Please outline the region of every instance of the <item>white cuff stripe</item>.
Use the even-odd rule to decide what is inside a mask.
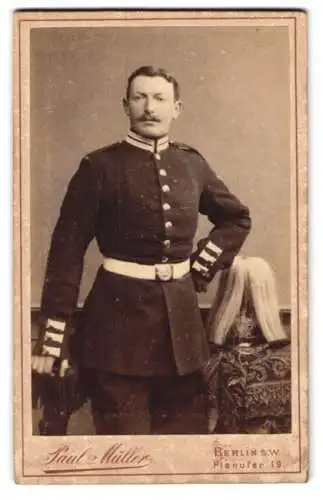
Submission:
[[[204,250],[199,254],[199,258],[200,257],[209,262],[213,264],[217,259],[217,258],[212,255],[211,255],[205,250]]]
[[[63,341],[64,336],[63,332],[61,333],[56,333],[48,331],[46,331],[45,334],[45,341],[48,339],[50,339],[54,341],[55,342],[62,343]]]
[[[192,266],[192,268],[197,270],[198,271],[203,271],[208,273],[209,271],[210,270],[206,267],[202,265],[197,261],[195,261]]]
[[[46,326],[47,328],[51,327],[55,328],[55,329],[63,332],[65,329],[66,323],[64,322],[59,321],[50,319],[47,320],[47,324]]]
[[[52,347],[44,345],[43,348],[43,353],[46,354],[51,355],[55,357],[60,357],[61,351],[61,349],[56,347]]]
[[[223,250],[213,243],[214,242],[209,241],[206,246],[206,249],[209,249],[214,252],[220,255],[221,254],[223,253]]]

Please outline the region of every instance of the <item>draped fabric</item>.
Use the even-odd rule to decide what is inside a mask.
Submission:
[[[271,346],[266,343],[242,342],[238,344],[216,349],[205,368],[205,375],[207,383],[207,392],[210,414],[211,431],[217,433],[286,433],[291,432],[291,364],[290,345],[281,345]]]

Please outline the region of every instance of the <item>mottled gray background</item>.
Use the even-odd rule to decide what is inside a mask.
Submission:
[[[32,306],[39,306],[43,278],[50,237],[68,181],[77,167],[82,156],[89,151],[124,138],[128,124],[121,107],[127,75],[138,66],[150,64],[164,67],[175,73],[181,85],[184,107],[183,114],[174,127],[172,138],[190,144],[201,152],[227,184],[250,208],[253,220],[253,230],[243,248],[244,255],[259,255],[269,260],[277,274],[281,307],[290,307],[290,162],[289,129],[289,81],[288,30],[282,27],[207,27],[159,27],[153,28],[117,27],[91,28],[50,28],[31,29],[31,224]],[[80,304],[84,299],[101,260],[94,243],[87,254],[85,271],[80,294]],[[212,285],[207,293],[200,296],[201,305],[208,305],[212,300]],[[198,237],[204,235],[209,228],[208,222],[201,216]]]

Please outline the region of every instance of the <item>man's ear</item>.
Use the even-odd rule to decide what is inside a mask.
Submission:
[[[129,114],[129,104],[127,99],[125,98],[124,97],[122,101],[123,105],[123,108],[127,116],[129,116],[130,112]]]
[[[174,119],[177,119],[180,114],[181,113],[183,108],[183,104],[182,101],[179,100],[175,102],[174,111]]]

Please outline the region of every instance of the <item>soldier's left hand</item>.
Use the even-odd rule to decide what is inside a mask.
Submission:
[[[190,273],[192,274],[192,278],[196,292],[200,293],[208,291],[207,290],[208,282],[201,276],[197,273],[198,272],[193,271]]]
[[[59,370],[59,376],[63,378],[66,374],[70,367],[69,363],[67,359],[63,359],[61,362]]]

